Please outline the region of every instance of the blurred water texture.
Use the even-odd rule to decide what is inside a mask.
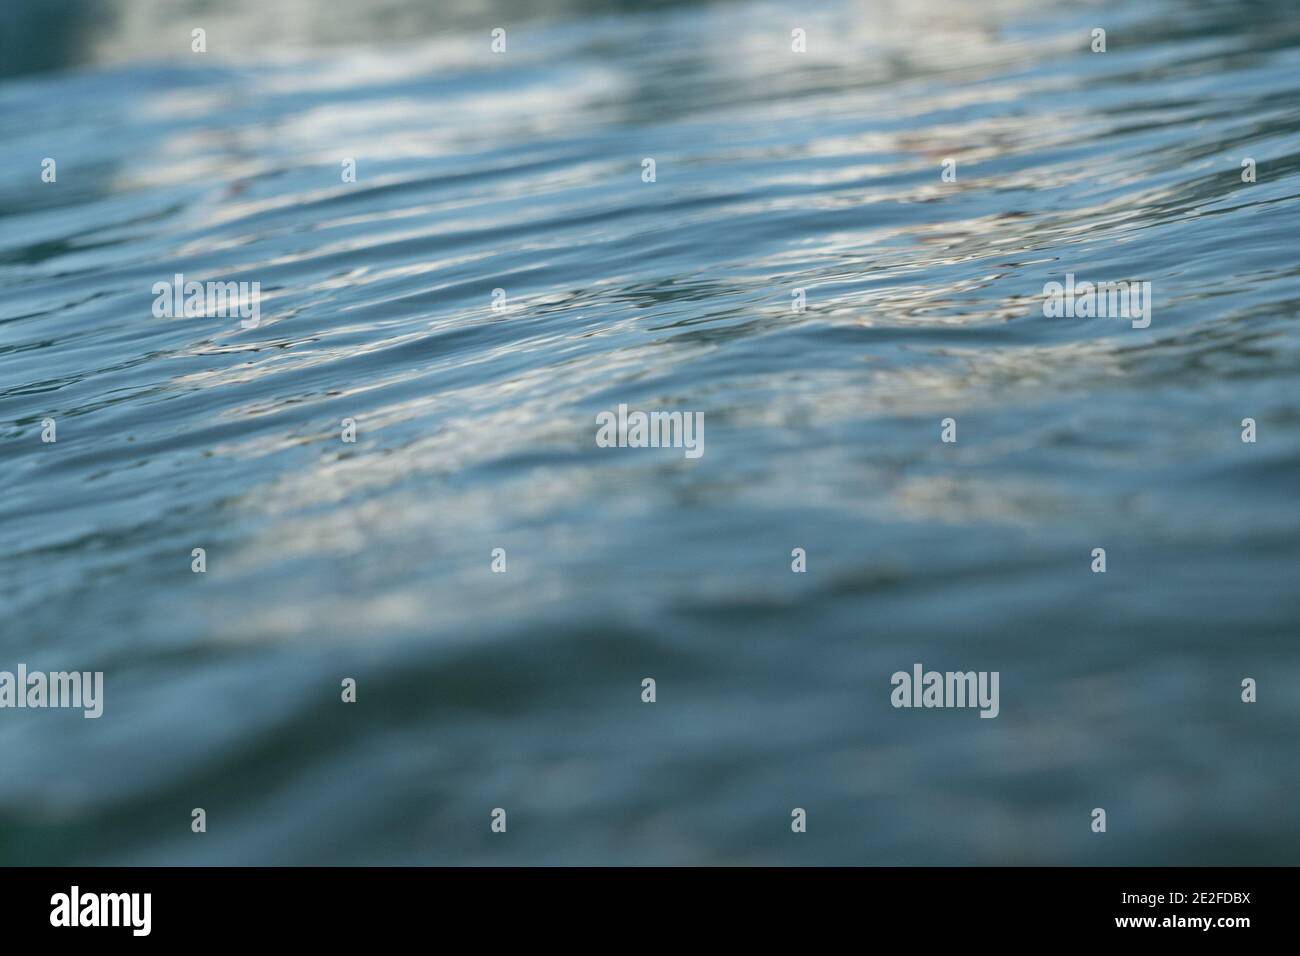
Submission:
[[[0,711],[0,862],[11,864],[646,864],[1295,863],[1300,845],[1298,619],[1300,20],[1296,4],[1223,0],[764,3],[8,2],[0,20],[0,668],[104,670],[106,713]],[[1000,670],[1002,715],[891,709],[889,674],[918,662],[942,670]],[[596,448],[595,413],[618,405],[705,412],[706,455]],[[1153,282],[1153,326],[1041,316],[1042,287],[1065,276]],[[152,284],[173,276],[262,283],[262,324],[152,317]],[[509,810],[508,835],[489,833],[491,808]],[[1109,572],[1089,573],[1091,548],[1107,548]],[[209,833],[190,833],[190,808],[207,809]],[[208,54],[189,53],[191,28],[207,29]],[[57,158],[58,184],[39,182],[41,158]],[[791,808],[808,809],[808,833],[790,833]],[[358,679],[358,703],[340,703],[339,681]],[[1239,702],[1245,676],[1259,680],[1259,703]],[[208,574],[189,572],[193,547],[207,548]],[[938,442],[946,416],[958,419],[958,444]],[[1096,806],[1109,811],[1109,834],[1088,830]],[[339,442],[341,419],[358,421],[358,444]],[[808,574],[790,573],[793,547],[808,550]],[[1244,416],[1259,422],[1258,444],[1239,441]],[[657,678],[658,703],[640,702],[642,677]],[[58,444],[39,442],[43,418],[58,420]],[[508,574],[489,572],[494,547],[508,550]],[[488,51],[495,26],[507,28],[508,53]],[[1258,183],[1241,183],[1241,158],[1257,159]],[[491,311],[492,289],[506,289],[513,312]],[[339,182],[343,158],[357,159],[358,183]],[[1088,50],[1093,27],[1107,29],[1107,53]],[[958,159],[957,183],[939,181],[943,158]],[[807,30],[808,53],[790,53],[793,28]],[[657,160],[657,183],[641,183],[641,158]]]

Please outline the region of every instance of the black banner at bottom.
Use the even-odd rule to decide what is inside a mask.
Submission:
[[[724,933],[734,941],[843,930],[856,932],[909,928],[927,942],[945,939],[1133,938],[1147,940],[1204,938],[1227,944],[1284,933],[1291,919],[1294,871],[1282,868],[1116,868],[638,869],[240,868],[35,868],[0,870],[0,924],[8,941],[74,936],[79,942],[152,940],[213,943],[274,939],[326,943],[399,941],[430,929],[470,931],[474,940],[580,938],[613,929],[623,938],[659,939],[668,931]]]

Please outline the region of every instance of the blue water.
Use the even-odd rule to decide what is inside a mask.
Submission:
[[[1300,6],[1239,0],[828,3],[355,5],[296,2],[37,4],[18,0],[1,13],[0,142],[0,667],[105,672],[104,717],[67,710],[0,710],[0,862],[14,864],[973,864],[1295,863],[1300,846],[1300,596],[1300,256]],[[913,666],[1001,673],[1001,714],[892,708],[889,676]],[[1065,277],[1152,282],[1152,323],[1043,317],[1043,286]],[[595,414],[619,406],[704,412],[706,450],[597,448]],[[152,285],[174,276],[261,283],[261,320],[154,318]],[[208,29],[206,54],[189,51],[194,26]],[[1107,809],[1108,833],[1090,832],[1092,808]],[[507,28],[507,52],[489,51],[494,26]],[[509,812],[506,835],[488,828],[495,807]],[[793,807],[807,809],[807,833],[790,832]],[[806,549],[807,573],[791,573],[791,549]],[[1107,52],[1090,51],[1092,28],[1107,29]]]

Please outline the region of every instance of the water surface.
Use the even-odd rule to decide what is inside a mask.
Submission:
[[[7,9],[0,108],[0,668],[103,670],[106,713],[0,711],[0,862],[24,864],[651,864],[1294,863],[1300,846],[1298,621],[1300,22],[1294,3],[1188,0],[1091,3],[930,3],[500,4],[150,3]],[[1001,715],[892,709],[889,676],[914,664],[1001,672]],[[1153,324],[1042,317],[1042,289],[1067,274],[1153,283]],[[706,454],[595,447],[595,413],[618,406],[704,412]],[[262,283],[262,321],[154,318],[152,285],[174,276]],[[190,28],[207,24],[208,53],[189,53]],[[492,808],[509,810],[508,835],[489,833]],[[791,807],[808,810],[808,833],[790,834]],[[1243,677],[1259,681],[1258,704],[1239,701]],[[207,809],[208,833],[190,833],[191,808]],[[339,702],[342,678],[358,680],[357,704]],[[1104,838],[1088,831],[1097,806],[1110,814]],[[488,50],[494,26],[508,29],[507,53]],[[58,183],[40,182],[42,158],[57,158]],[[1089,572],[1094,547],[1107,549],[1107,574]],[[957,444],[938,441],[945,417],[958,421]],[[207,549],[208,573],[190,573],[194,547]],[[791,573],[791,549],[807,550],[808,573]],[[1107,52],[1089,51],[1092,28],[1107,29]],[[508,573],[491,573],[492,549],[507,550]],[[791,53],[793,28],[807,30],[808,53]],[[1257,183],[1241,182],[1242,158],[1257,160]],[[1257,420],[1258,442],[1239,440],[1244,417]],[[357,443],[339,441],[343,418],[357,421]],[[657,703],[640,701],[645,676],[657,679]]]

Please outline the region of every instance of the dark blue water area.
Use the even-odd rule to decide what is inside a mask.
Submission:
[[[175,6],[149,1],[9,12],[0,90],[0,667],[104,672],[104,712],[0,709],[0,862],[12,864],[1294,864],[1300,847],[1300,596],[1300,255],[1300,7],[1243,1],[833,3],[329,5],[297,0]],[[891,674],[925,668],[1000,673],[1000,714],[891,706]],[[703,413],[703,450],[598,447],[597,414],[619,407]],[[1044,316],[1045,291],[1068,274],[1081,281],[1150,282],[1150,322]],[[153,284],[189,279],[260,283],[260,324],[229,316],[155,317]],[[190,52],[190,28],[207,24],[207,54]],[[490,832],[495,807],[509,811],[508,833]],[[807,809],[807,833],[790,832],[793,807]],[[190,832],[193,807],[207,810],[208,832]],[[495,26],[508,29],[506,53],[489,50]],[[191,573],[191,549],[206,549],[207,573]]]

